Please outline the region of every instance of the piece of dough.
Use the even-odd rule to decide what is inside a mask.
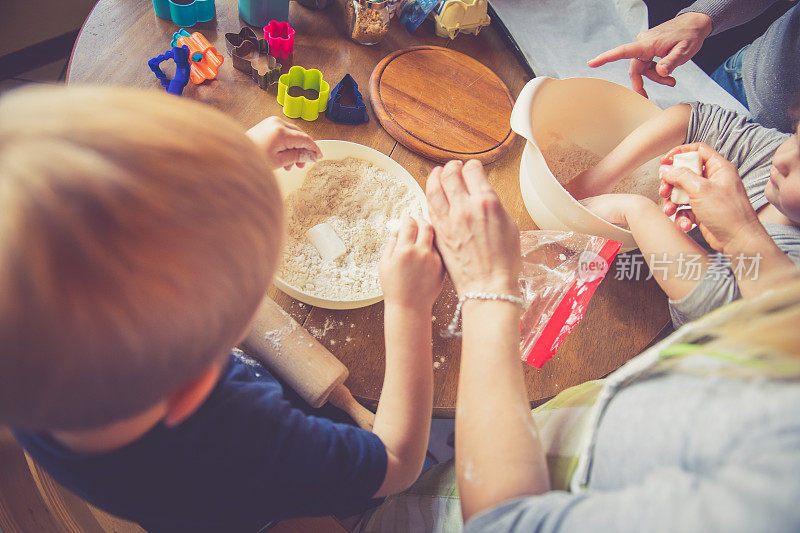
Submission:
[[[329,223],[323,222],[307,230],[306,235],[319,252],[323,259],[332,261],[340,257],[346,253],[347,249],[344,243]]]
[[[698,175],[702,176],[702,166],[699,153],[698,151],[681,153],[673,155],[673,168],[686,168]],[[690,203],[690,199],[688,193],[678,186],[674,186],[670,198],[672,202],[678,205],[686,205]]]

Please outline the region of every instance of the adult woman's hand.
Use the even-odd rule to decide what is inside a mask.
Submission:
[[[481,512],[521,496],[539,494],[549,490],[549,478],[544,451],[530,413],[530,406],[520,363],[520,306],[512,302],[473,299],[463,306],[462,323],[463,332],[456,414],[456,470],[464,522]],[[430,217],[435,230],[438,249],[460,296],[473,292],[519,294],[518,278],[521,265],[519,235],[517,227],[505,212],[479,161],[472,160],[465,163],[454,161],[433,170],[428,178],[426,189]]]
[[[671,165],[675,154],[695,151],[699,152],[701,161],[704,166],[705,177],[696,174],[685,168],[669,169],[662,168],[661,174],[662,182],[658,193],[663,197],[669,199],[673,186],[679,186],[689,194],[691,208],[678,211],[679,207],[668,199],[664,206],[664,211],[669,217],[677,212],[676,223],[682,231],[689,231],[696,222],[707,242],[716,250],[725,253],[730,253],[731,244],[754,235],[760,235],[765,232],[749,200],[736,167],[705,143],[695,143],[676,147],[669,151],[662,160],[662,164]]]
[[[703,13],[687,12],[638,34],[635,42],[625,44],[603,53],[588,62],[589,66],[595,68],[611,62],[623,59],[631,59],[629,71],[632,87],[635,91],[644,96],[648,96],[644,88],[643,76],[663,85],[674,86],[676,82],[671,75],[674,69],[690,60],[700,49],[705,39],[712,32],[712,19]],[[660,58],[656,63],[655,58]]]
[[[481,163],[475,159],[464,163],[452,160],[443,167],[436,167],[428,177],[426,189],[430,217],[436,233],[436,244],[459,295],[471,292],[517,293],[521,260],[518,228],[504,210],[497,195],[491,187]]]

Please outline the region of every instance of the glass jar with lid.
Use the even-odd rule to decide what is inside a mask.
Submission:
[[[344,0],[344,6],[346,30],[349,37],[356,42],[366,45],[372,45],[378,43],[385,37],[389,30],[390,18],[387,0]]]

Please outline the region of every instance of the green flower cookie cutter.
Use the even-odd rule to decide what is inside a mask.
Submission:
[[[316,69],[305,69],[300,66],[292,66],[287,73],[280,76],[278,83],[277,101],[283,108],[284,114],[290,118],[301,118],[307,121],[313,121],[317,119],[320,113],[326,111],[330,90],[329,84],[323,80],[322,73]],[[312,100],[302,96],[295,97],[288,94],[289,88],[295,86],[307,90],[314,90],[318,92],[318,98]]]

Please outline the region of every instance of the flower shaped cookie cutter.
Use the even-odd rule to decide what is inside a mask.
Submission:
[[[277,101],[283,108],[284,114],[290,118],[301,118],[307,121],[314,121],[319,117],[319,113],[324,112],[327,106],[330,90],[329,84],[323,80],[322,73],[316,69],[307,70],[300,66],[292,66],[287,73],[280,76],[278,83]],[[315,90],[318,94],[317,99],[309,99],[304,96],[290,96],[289,87],[299,87],[304,90]]]
[[[265,90],[271,85],[277,83],[281,73],[281,66],[274,57],[269,55],[269,45],[267,40],[258,38],[255,32],[250,27],[243,27],[239,33],[226,33],[225,37],[227,50],[232,59],[233,67],[247,74],[257,83],[260,88]],[[255,65],[253,61],[257,56],[267,62]]]
[[[168,94],[181,95],[183,90],[189,81],[190,74],[189,51],[188,47],[184,45],[179,47],[174,47],[164,53],[149,60],[148,65]],[[174,61],[176,66],[176,71],[174,76],[171,80],[166,76],[160,67],[160,64],[171,59]]]
[[[288,22],[271,20],[264,28],[264,38],[268,41],[271,55],[278,59],[286,59],[292,54],[294,43],[295,31]]]
[[[224,57],[209,42],[200,32],[196,32],[189,34],[185,29],[181,29],[173,35],[172,46],[181,46],[185,45],[189,48],[190,69],[191,73],[190,78],[194,84],[200,84],[207,80],[215,79],[218,74],[219,68],[224,61]]]
[[[153,0],[153,5],[155,13],[159,18],[171,20],[178,26],[189,27],[193,26],[199,22],[207,22],[212,20],[215,15],[215,0],[198,0],[188,1],[184,0],[180,1],[168,0]]]

